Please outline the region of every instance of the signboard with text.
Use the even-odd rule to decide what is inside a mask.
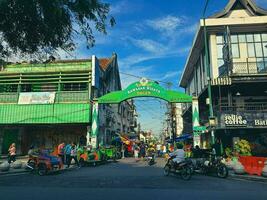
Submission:
[[[19,96],[18,104],[53,104],[55,99],[55,92],[22,92],[24,93],[20,93]]]
[[[253,112],[236,112],[234,113],[225,113],[221,114],[220,119],[220,125],[223,129],[225,127],[234,128],[267,128],[267,113]]]

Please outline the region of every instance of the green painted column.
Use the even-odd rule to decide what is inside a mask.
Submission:
[[[93,148],[97,148],[98,146],[98,141],[97,141],[99,130],[99,112],[98,101],[94,101],[93,103],[92,118],[92,126],[91,135],[88,134],[87,136],[87,140],[88,144],[91,138],[91,144]]]
[[[193,133],[193,138],[194,146],[198,145],[199,147],[200,145],[200,135],[198,131],[197,130],[199,126],[199,112],[198,99],[197,97],[193,97],[192,100],[192,117]]]

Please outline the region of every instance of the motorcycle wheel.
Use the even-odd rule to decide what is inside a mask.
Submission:
[[[185,180],[190,180],[192,175],[191,170],[191,168],[189,167],[183,167],[181,170],[180,174],[182,179]]]
[[[43,176],[47,174],[47,168],[45,164],[40,164],[38,167],[38,174],[41,176]]]
[[[217,176],[220,178],[227,178],[228,174],[228,170],[226,166],[227,165],[221,164],[220,163],[217,167]]]
[[[165,165],[164,170],[164,174],[165,176],[169,176],[170,172],[170,166],[169,165]]]

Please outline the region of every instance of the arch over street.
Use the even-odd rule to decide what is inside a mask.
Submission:
[[[146,78],[142,78],[140,81],[132,83],[126,89],[109,93],[95,100],[93,105],[92,122],[92,132],[87,134],[87,143],[92,145],[95,149],[98,145],[98,140],[97,142],[98,134],[99,119],[98,114],[99,110],[98,109],[98,104],[117,104],[128,99],[139,97],[153,97],[162,99],[170,103],[192,103],[192,97],[182,92],[171,90],[167,90],[154,81],[148,80]]]

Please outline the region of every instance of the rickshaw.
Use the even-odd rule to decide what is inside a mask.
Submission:
[[[100,149],[93,149],[86,147],[79,147],[77,153],[77,158],[79,163],[81,167],[88,165],[96,166],[97,164],[101,164],[106,162],[107,161],[107,157],[104,151]]]

